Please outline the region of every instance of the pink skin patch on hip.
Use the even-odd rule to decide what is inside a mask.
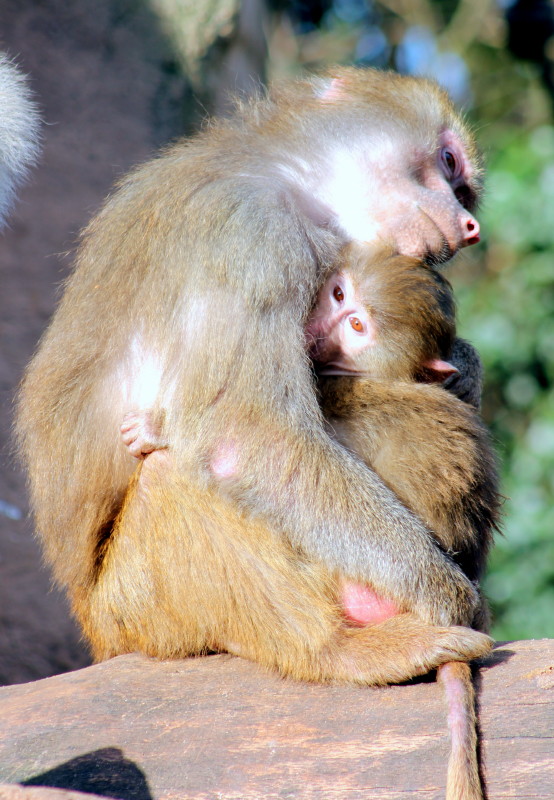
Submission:
[[[380,623],[395,616],[399,613],[398,607],[392,602],[378,595],[369,586],[350,582],[344,582],[341,587],[340,600],[346,619],[351,623],[361,626]]]
[[[221,479],[230,478],[236,474],[238,466],[238,449],[233,442],[225,442],[218,445],[212,457],[210,464],[211,471],[214,476]]]

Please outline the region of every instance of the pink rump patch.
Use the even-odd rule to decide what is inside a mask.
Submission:
[[[381,597],[366,585],[347,582],[343,584],[341,591],[341,602],[346,618],[351,622],[361,626],[382,622],[397,615],[399,610],[393,602]]]

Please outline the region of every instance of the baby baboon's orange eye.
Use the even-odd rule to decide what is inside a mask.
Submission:
[[[335,286],[335,287],[333,291],[333,295],[336,301],[340,303],[341,302],[343,302],[344,298],[344,293],[340,286],[339,285]]]
[[[356,317],[350,317],[350,324],[353,329],[357,332],[362,333],[364,329],[363,326],[362,322]]]

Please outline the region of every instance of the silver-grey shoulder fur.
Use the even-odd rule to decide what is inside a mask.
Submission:
[[[26,177],[29,169],[37,161],[40,139],[40,120],[37,108],[31,97],[31,92],[26,78],[5,53],[0,53],[0,228],[5,224],[7,214],[15,198],[15,191]]]

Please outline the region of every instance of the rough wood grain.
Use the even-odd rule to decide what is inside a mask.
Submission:
[[[436,800],[443,797],[448,748],[444,703],[439,685],[429,682],[375,689],[301,684],[282,679],[240,659],[221,655],[180,661],[157,662],[131,654],[83,670],[29,684],[0,688],[0,781],[73,789],[126,800],[215,800],[307,799],[342,800]],[[479,677],[484,764],[490,800],[554,798],[554,639],[503,644],[482,666]]]

